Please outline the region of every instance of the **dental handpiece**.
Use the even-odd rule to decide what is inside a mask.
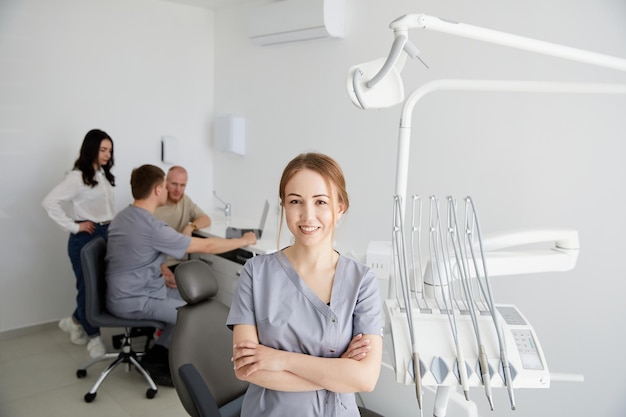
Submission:
[[[469,385],[466,366],[465,368],[465,363],[459,342],[457,340],[457,347],[456,345],[457,353],[457,364],[459,372],[460,381],[464,395],[467,401],[469,401]]]
[[[494,408],[491,387],[490,380],[490,376],[487,359],[484,347],[481,343],[479,350],[479,362],[481,370],[481,374],[483,382],[485,388],[485,392],[491,409],[493,412]]]
[[[420,411],[420,416],[423,416],[422,393],[421,378],[419,362],[419,354],[414,346],[413,353],[413,365],[414,379],[416,392],[416,396],[418,404]]]
[[[512,381],[511,377],[510,368],[506,352],[505,350],[502,350],[501,355],[501,360],[504,372],[505,382],[507,389],[509,397],[512,410],[516,410],[516,406],[513,388],[512,385]]]

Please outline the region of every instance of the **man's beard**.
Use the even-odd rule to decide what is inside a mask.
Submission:
[[[168,201],[169,201],[175,204],[179,202],[182,199],[183,195],[181,195],[178,199],[174,199],[174,198],[168,196]]]

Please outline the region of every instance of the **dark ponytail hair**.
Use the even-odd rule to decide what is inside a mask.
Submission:
[[[102,166],[105,176],[112,186],[115,186],[115,176],[110,172],[114,164],[113,151],[113,141],[107,133],[98,129],[93,129],[87,133],[83,141],[78,159],[74,162],[74,169],[79,169],[82,173],[82,177],[84,184],[93,187],[99,183],[95,180],[95,170],[93,166],[98,157],[102,140],[106,139],[110,140],[112,145],[111,156],[107,164]]]

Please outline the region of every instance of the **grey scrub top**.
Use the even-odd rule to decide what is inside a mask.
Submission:
[[[111,222],[108,231],[107,253],[106,257],[107,305],[112,313],[123,317],[128,313],[144,310],[146,304],[151,298],[163,300],[167,298],[167,290],[161,272],[160,266],[168,256],[182,257],[191,242],[191,238],[176,231],[144,209],[130,205],[119,212]]]
[[[343,354],[353,336],[360,333],[382,335],[383,317],[378,285],[374,272],[367,267],[340,254],[332,287],[330,306],[326,304],[313,293],[300,278],[282,252],[253,257],[245,265],[231,307],[227,322],[230,328],[237,324],[256,325],[260,343],[271,348],[323,357],[338,358]],[[250,384],[244,399],[241,417],[286,417],[311,417],[360,416],[353,393],[336,393],[325,390],[302,392],[280,392]]]

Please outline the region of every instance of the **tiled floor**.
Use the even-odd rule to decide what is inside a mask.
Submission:
[[[76,371],[81,364],[89,359],[85,346],[75,346],[69,340],[69,335],[58,329],[56,323],[50,323],[42,326],[1,335],[0,340],[0,417],[102,417],[106,416],[125,417],[184,417],[188,416],[181,404],[174,388],[160,387],[155,399],[147,399],[145,395],[148,386],[141,375],[133,369],[130,373],[125,372],[125,366],[119,366],[105,381],[98,391],[96,399],[91,403],[86,403],[83,398],[108,363],[103,361],[89,368],[87,376],[81,380],[76,377]],[[103,339],[110,350],[111,334],[121,333],[113,328],[103,332]]]

